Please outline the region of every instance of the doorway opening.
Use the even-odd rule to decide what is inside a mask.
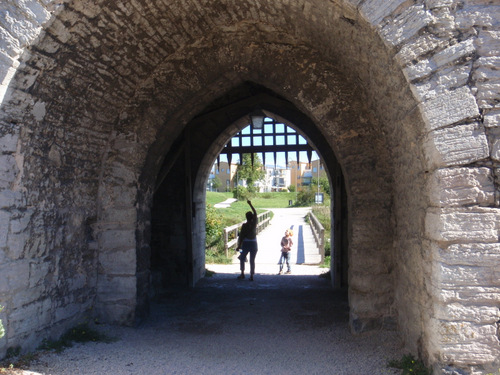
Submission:
[[[330,210],[332,226],[331,233],[332,262],[330,266],[333,287],[343,287],[347,285],[348,264],[347,259],[348,239],[347,198],[342,171],[332,148],[314,122],[301,112],[291,103],[262,88],[249,84],[239,88],[237,95],[228,95],[216,101],[188,124],[165,156],[154,195],[151,213],[151,276],[150,294],[153,295],[164,288],[179,287],[193,287],[205,272],[205,255],[206,183],[215,161],[231,139],[249,125],[249,115],[257,107],[270,119],[263,125],[274,127],[274,136],[285,139],[282,145],[274,143],[266,150],[266,134],[241,134],[240,142],[247,136],[253,151],[276,154],[287,151],[303,151],[310,154],[316,149],[329,178],[332,196]],[[226,155],[240,154],[240,150],[226,150]],[[305,139],[307,144],[301,144],[299,135]],[[277,127],[283,127],[283,133],[276,132]]]

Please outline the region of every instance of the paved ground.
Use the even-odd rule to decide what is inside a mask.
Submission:
[[[120,340],[112,343],[94,343],[75,346],[60,354],[44,355],[30,370],[46,375],[105,374],[254,374],[365,375],[398,374],[395,370],[386,367],[388,359],[400,359],[403,353],[395,332],[378,332],[357,336],[351,335],[348,328],[348,304],[345,292],[332,290],[329,280],[319,276],[326,271],[316,266],[293,265],[293,275],[278,275],[279,239],[274,235],[266,239],[260,236],[255,281],[235,279],[239,272],[238,264],[222,265],[206,265],[215,275],[202,279],[194,290],[171,290],[160,297],[152,306],[150,318],[136,328],[103,326],[99,327]],[[272,226],[280,235],[293,219],[291,215],[277,214]]]

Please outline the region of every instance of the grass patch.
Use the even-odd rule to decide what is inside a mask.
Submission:
[[[218,203],[220,203],[230,198],[233,198],[233,194],[230,192],[206,192],[206,204],[211,204],[212,206]]]
[[[431,375],[431,371],[424,365],[422,361],[414,358],[412,354],[408,354],[403,356],[401,360],[392,360],[388,362],[388,367],[396,368],[402,370],[401,375]]]
[[[91,328],[87,323],[82,323],[69,330],[58,340],[52,340],[44,339],[41,344],[38,348],[40,350],[46,350],[60,352],[66,348],[71,347],[73,343],[98,342],[104,342],[109,343],[116,340],[96,330]]]
[[[208,248],[210,249],[206,249],[205,256],[205,263],[208,264],[231,264],[232,262],[232,258],[230,257],[226,257],[225,254],[224,250],[218,250],[215,248]],[[234,253],[234,249],[230,249],[229,252],[230,254]]]
[[[331,261],[331,256],[325,256],[324,260],[322,264],[320,264],[320,268],[328,268],[329,270],[331,263],[330,265]]]

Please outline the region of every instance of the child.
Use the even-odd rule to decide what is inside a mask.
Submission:
[[[291,272],[290,261],[290,252],[293,245],[293,242],[291,237],[293,236],[293,231],[289,229],[288,228],[285,232],[285,236],[282,238],[281,243],[281,255],[279,263],[280,267],[279,272],[280,276],[282,274],[283,264],[286,260],[287,267],[287,271],[286,274],[290,274]]]

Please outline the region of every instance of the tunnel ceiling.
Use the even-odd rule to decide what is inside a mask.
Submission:
[[[280,76],[272,70],[284,69],[287,64],[316,75],[322,75],[333,66],[340,72],[338,84],[360,87],[361,91],[379,83],[363,79],[371,69],[367,64],[384,66],[386,61],[368,61],[363,55],[379,55],[385,49],[361,21],[357,20],[350,8],[324,1],[292,2],[285,4],[275,1],[260,2],[246,1],[209,2],[197,1],[167,4],[163,2],[133,2],[111,1],[91,2],[69,1],[53,21],[42,41],[33,46],[24,78],[20,77],[21,86],[48,103],[47,112],[55,111],[54,116],[64,116],[69,123],[73,114],[89,125],[110,131],[137,132],[139,125],[134,123],[148,111],[153,111],[145,125],[142,119],[141,137],[154,138],[155,131],[165,123],[165,119],[174,115],[187,119],[207,107],[207,96],[216,97],[243,81],[252,80],[262,83],[301,106],[307,106],[307,97],[301,97],[301,88],[293,87],[295,82],[279,81]],[[317,96],[325,95],[326,88],[317,87]],[[391,87],[391,82],[382,85]]]

